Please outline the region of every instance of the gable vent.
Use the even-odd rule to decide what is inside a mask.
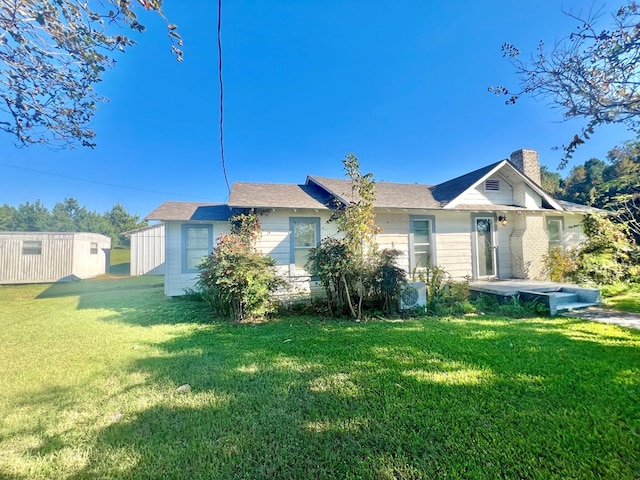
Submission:
[[[485,181],[485,191],[499,191],[500,189],[500,181],[496,179],[489,179]]]

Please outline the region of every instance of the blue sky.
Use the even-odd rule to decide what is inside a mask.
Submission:
[[[491,85],[516,86],[514,71],[499,49],[504,42],[514,43],[525,52],[533,52],[540,39],[550,46],[576,27],[561,9],[587,13],[593,2],[576,0],[527,2],[496,0],[441,2],[422,0],[379,1],[375,0],[223,0],[223,48],[225,105],[225,154],[229,180],[280,183],[303,183],[307,174],[343,177],[341,158],[353,151],[360,159],[362,172],[372,172],[376,180],[435,184],[507,157],[518,148],[538,149],[542,164],[555,170],[561,154],[551,148],[568,140],[581,127],[581,122],[562,122],[561,114],[542,101],[525,99],[510,107],[486,90]],[[140,14],[149,30],[137,38],[139,44],[117,58],[118,65],[107,73],[98,88],[111,102],[100,105],[91,127],[97,132],[97,148],[56,151],[38,146],[17,149],[11,136],[0,134],[0,163],[15,167],[0,166],[0,203],[18,204],[39,199],[49,208],[66,197],[73,197],[92,210],[105,211],[118,202],[143,217],[165,200],[225,202],[228,194],[222,175],[218,137],[218,97],[216,29],[218,3],[213,0],[165,1],[165,12],[171,22],[176,23],[184,40],[184,63],[173,59],[163,22],[152,15]],[[604,158],[609,150],[634,136],[622,127],[602,128],[575,156],[572,166],[593,157]],[[620,3],[599,1],[610,12]]]

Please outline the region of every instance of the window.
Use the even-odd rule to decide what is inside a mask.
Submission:
[[[561,218],[547,218],[547,231],[549,243],[549,248],[558,247],[562,247],[562,238],[563,222]]]
[[[22,247],[22,255],[42,255],[42,241],[38,240],[24,240]]]
[[[96,242],[91,242],[90,247],[90,254],[97,254],[98,252],[98,243]]]
[[[422,270],[429,266],[434,264],[432,252],[432,244],[433,218],[417,217],[413,217],[410,221],[410,243],[409,247],[410,253],[410,267],[412,271],[417,270]]]
[[[204,257],[211,253],[213,247],[212,243],[213,233],[211,225],[194,225],[184,224],[182,228],[183,258],[183,273],[198,272],[198,268]]]
[[[309,250],[316,247],[320,241],[320,219],[315,217],[292,217],[290,220],[291,246],[291,262],[294,266],[295,270],[305,270],[305,266],[308,259]]]

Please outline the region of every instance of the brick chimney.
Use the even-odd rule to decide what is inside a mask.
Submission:
[[[514,152],[510,155],[510,161],[523,173],[530,179],[534,181],[537,185],[541,185],[541,178],[539,160],[538,152],[530,149],[521,149]]]

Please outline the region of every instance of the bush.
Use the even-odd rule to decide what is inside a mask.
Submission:
[[[561,247],[551,247],[543,258],[545,271],[551,281],[562,282],[575,281],[578,269],[577,258],[577,250],[566,250]]]
[[[454,281],[451,276],[444,268],[437,266],[430,266],[425,269],[418,272],[414,272],[413,278],[425,283],[427,294],[427,313],[435,315],[450,315],[468,313],[474,310],[469,301],[469,278],[462,281]]]
[[[248,318],[263,317],[273,312],[278,307],[272,293],[285,286],[285,282],[277,276],[274,267],[275,262],[271,257],[263,255],[255,249],[254,244],[260,232],[259,224],[256,215],[241,215],[232,218],[231,233],[219,237],[213,252],[204,259],[195,288],[216,314],[228,316],[238,321]]]

